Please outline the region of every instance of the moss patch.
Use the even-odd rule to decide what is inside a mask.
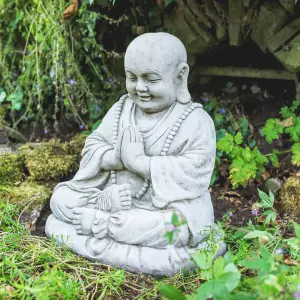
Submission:
[[[30,180],[37,181],[61,180],[64,177],[68,176],[78,168],[77,155],[75,154],[69,154],[68,149],[68,143],[60,143],[53,140],[47,143],[42,143],[33,149],[30,145],[26,145],[20,148],[20,152],[24,158],[25,164],[30,176]]]
[[[0,186],[0,202],[5,203],[15,204],[23,210],[30,211],[34,208],[38,207],[42,208],[49,199],[52,193],[53,185],[46,185],[48,186],[38,184],[31,182],[26,181],[22,183],[17,186],[10,187],[6,186]]]
[[[67,149],[69,154],[74,155],[76,155],[78,163],[80,162],[82,149],[84,148],[85,142],[85,141],[87,137],[82,135],[77,135],[72,138],[72,140],[68,143],[68,147]]]
[[[0,155],[0,185],[2,185],[13,184],[22,180],[25,176],[23,172],[23,165],[22,160],[20,156],[16,154],[7,154],[3,155]]]
[[[291,177],[289,178],[288,178],[284,184],[280,194],[281,198],[281,202],[283,207],[285,211],[298,218],[300,217],[300,178]]]

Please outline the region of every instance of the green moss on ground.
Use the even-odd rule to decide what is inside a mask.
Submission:
[[[42,143],[34,148],[29,145],[25,145],[20,148],[21,154],[24,158],[25,165],[28,170],[29,174],[29,179],[35,181],[40,181],[59,180],[64,177],[69,176],[73,172],[78,169],[78,160],[76,154],[69,154],[68,147],[69,149],[69,143],[60,143],[56,141],[52,140],[46,143]]]
[[[80,162],[82,149],[83,149],[85,144],[86,136],[81,135],[78,135],[74,136],[68,144],[68,145],[67,149],[69,154],[76,155],[78,163]]]
[[[280,194],[281,202],[282,205],[285,211],[289,213],[293,216],[299,218],[300,216],[300,178],[299,178],[292,177],[288,178],[284,184]]]
[[[15,204],[19,208],[26,211],[32,211],[32,209],[42,208],[46,203],[49,199],[52,193],[53,185],[43,185],[32,182],[27,181],[22,183],[17,186],[0,186],[0,202],[5,203]]]
[[[16,154],[3,154],[5,155],[0,155],[0,185],[5,185],[9,184],[10,185],[20,181],[25,178],[25,174],[23,172],[23,164],[22,160],[20,156]]]

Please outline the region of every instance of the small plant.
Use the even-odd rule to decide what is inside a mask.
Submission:
[[[268,119],[265,124],[261,132],[268,143],[272,143],[272,141],[280,138],[283,134],[288,135],[292,144],[291,149],[280,151],[274,149],[272,153],[263,155],[256,146],[254,140],[249,140],[247,131],[248,123],[241,119],[238,126],[234,127],[227,122],[228,130],[222,129],[217,130],[217,151],[216,167],[214,173],[214,180],[220,166],[220,159],[224,157],[228,157],[230,161],[230,165],[229,169],[230,173],[229,177],[234,188],[245,184],[251,179],[258,178],[265,170],[265,164],[270,163],[277,167],[279,163],[278,156],[283,154],[292,153],[291,163],[299,167],[300,163],[300,118],[296,115],[300,105],[300,100],[295,100],[290,107],[283,107],[281,110],[282,119]],[[222,126],[227,125],[223,121],[224,118],[216,114],[215,119],[216,127],[221,122]]]

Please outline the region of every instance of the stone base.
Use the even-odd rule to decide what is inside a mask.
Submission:
[[[46,233],[49,238],[53,236],[56,241],[60,244],[91,260],[95,260],[105,264],[124,269],[131,272],[149,274],[155,276],[172,276],[181,270],[186,273],[198,267],[192,259],[190,255],[194,252],[200,249],[204,249],[208,246],[205,241],[196,248],[181,247],[177,248],[171,245],[164,249],[159,249],[134,245],[129,245],[117,242],[109,238],[99,239],[90,236],[78,235],[75,230],[72,224],[65,223],[57,219],[54,215],[50,215],[47,221],[45,229]],[[222,242],[220,237],[216,237],[220,244],[219,249],[215,257],[225,254],[226,249],[226,245]]]

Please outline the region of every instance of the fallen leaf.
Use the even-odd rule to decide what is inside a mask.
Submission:
[[[296,266],[300,265],[299,262],[295,261],[297,260],[291,259],[285,259],[284,262],[284,264],[289,265]]]
[[[8,285],[3,285],[5,286],[0,286],[0,295],[5,292],[6,293],[11,293],[15,290],[12,286]]]
[[[266,171],[267,172],[262,173],[261,175],[264,181],[270,177],[270,173]]]
[[[236,192],[233,191],[229,191],[224,194],[224,200],[225,200],[236,205],[241,205],[242,203],[240,199],[241,197],[241,195]]]
[[[62,19],[64,19],[64,20],[74,16],[77,14],[79,8],[79,4],[78,1],[80,0],[72,0],[72,4],[67,7],[63,13]]]

